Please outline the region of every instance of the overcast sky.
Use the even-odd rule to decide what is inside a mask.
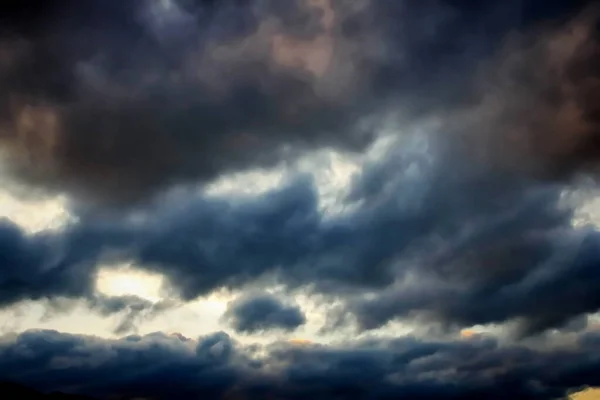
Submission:
[[[0,380],[16,381],[40,390],[147,399],[555,399],[586,386],[600,386],[600,210],[598,178],[600,163],[600,67],[599,8],[584,1],[552,0],[240,0],[20,1],[0,10],[0,302]]]

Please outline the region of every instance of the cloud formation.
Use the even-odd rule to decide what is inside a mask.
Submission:
[[[521,320],[524,335],[567,324],[572,318],[598,310],[596,259],[599,237],[594,228],[573,226],[574,205],[564,199],[565,186],[524,181],[517,177],[493,175],[454,164],[453,177],[444,172],[449,170],[419,153],[394,151],[356,177],[348,202],[355,205],[353,211],[327,218],[319,209],[313,180],[304,175],[275,190],[242,200],[200,195],[177,203],[177,209],[167,205],[149,209],[143,219],[84,218],[62,230],[26,237],[11,225],[2,252],[20,262],[5,271],[5,306],[20,300],[62,296],[75,298],[93,296],[95,273],[103,261],[133,261],[142,268],[164,275],[175,294],[184,300],[192,300],[220,288],[239,289],[262,278],[274,277],[289,288],[309,287],[312,291],[344,298],[345,310],[355,316],[361,329],[373,329],[394,318],[417,315],[429,322],[461,326]]]
[[[47,24],[38,24],[34,34],[14,22],[17,39],[7,34],[2,40],[4,64],[0,74],[3,96],[2,146],[8,154],[13,173],[28,182],[52,189],[67,190],[94,202],[107,203],[139,201],[174,183],[212,180],[221,174],[253,166],[270,166],[302,150],[332,145],[359,150],[369,139],[355,129],[365,110],[365,100],[353,94],[361,84],[358,72],[369,38],[348,40],[339,29],[354,11],[345,2],[321,1],[296,1],[286,6],[276,6],[276,2],[231,3],[212,7],[200,4],[187,10],[179,1],[163,2],[141,1],[138,8],[128,5],[99,8],[94,15],[73,3],[56,5]],[[301,23],[289,19],[300,18]]]
[[[224,318],[237,332],[244,333],[255,333],[263,331],[274,330],[292,331],[302,325],[306,322],[306,318],[299,306],[286,304],[273,295],[256,293],[242,296],[229,303]]]
[[[348,399],[381,399],[405,397],[416,399],[468,399],[475,398],[498,399],[510,398],[529,399],[546,399],[564,396],[569,388],[576,388],[587,384],[598,385],[598,336],[590,333],[571,346],[541,351],[521,346],[504,346],[488,338],[445,342],[421,340],[411,337],[373,340],[338,346],[276,344],[261,350],[241,345],[222,332],[208,335],[193,340],[157,333],[144,336],[130,336],[116,340],[64,334],[53,331],[27,331],[16,336],[3,338],[0,347],[0,376],[27,383],[41,390],[61,390],[98,395],[122,395],[166,399],[192,397],[201,394],[210,398],[228,398],[239,396],[250,399],[267,397],[299,399],[341,397]]]
[[[377,120],[400,113],[403,121],[445,115],[444,140],[467,142],[485,155],[499,147],[511,149],[498,160],[535,173],[558,174],[581,164],[594,163],[595,111],[597,84],[597,39],[593,30],[594,8],[560,28],[524,33],[495,58],[491,57],[509,30],[526,24],[529,7],[519,0],[472,8],[439,0],[391,5],[378,1],[296,0],[284,6],[272,1],[228,2],[224,3],[146,0],[137,5],[90,5],[92,12],[75,3],[50,3],[44,11],[8,21],[0,38],[2,49],[0,83],[2,91],[0,144],[13,176],[36,187],[69,192],[89,202],[111,205],[141,201],[177,183],[209,182],[224,173],[260,166],[273,166],[307,150],[330,147],[353,151],[364,149],[378,134]],[[440,51],[447,46],[462,46],[461,51]],[[490,33],[479,32],[483,23]]]
[[[587,195],[597,196],[599,55],[598,10],[564,2],[513,1],[484,3],[443,0],[407,1],[147,1],[111,4],[92,0],[85,13],[76,2],[47,3],[44,10],[19,12],[0,26],[0,146],[2,174],[11,185],[64,193],[72,200],[71,219],[60,228],[28,233],[8,219],[0,220],[0,309],[30,300],[60,305],[81,300],[100,315],[121,315],[116,334],[135,332],[138,323],[172,307],[224,289],[242,293],[223,316],[236,331],[250,334],[273,329],[292,330],[307,321],[301,309],[253,291],[266,282],[287,291],[319,296],[328,315],[327,328],[352,327],[359,335],[398,321],[452,332],[490,323],[515,330],[505,344],[485,335],[467,335],[458,341],[405,338],[349,341],[338,346],[281,344],[245,347],[223,332],[193,340],[161,333],[113,340],[33,330],[0,340],[0,376],[25,382],[38,388],[133,396],[255,398],[395,398],[450,399],[493,398],[549,399],[577,386],[598,384],[598,336],[587,327],[589,315],[600,310],[600,232],[595,224],[574,222]],[[294,160],[306,152],[326,149],[353,153],[360,167],[336,205],[345,211],[333,214],[323,209],[314,178],[325,170],[297,174]],[[155,303],[133,296],[109,297],[96,292],[98,269],[126,262],[162,276],[171,298]],[[280,186],[259,194],[240,196],[211,194],[201,187],[232,172],[291,164]],[[548,345],[553,328],[580,339],[574,344]],[[181,184],[194,186],[194,190],[166,191]]]

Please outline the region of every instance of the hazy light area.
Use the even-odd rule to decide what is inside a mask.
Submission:
[[[96,285],[98,292],[108,296],[115,296],[134,295],[147,300],[155,302],[161,300],[161,289],[163,282],[162,276],[156,274],[152,274],[136,269],[129,267],[123,267],[119,268],[104,268],[99,271]]]
[[[600,197],[590,197],[585,203],[577,209],[574,217],[573,222],[574,226],[580,226],[591,225],[595,227],[600,227]]]
[[[59,228],[69,221],[71,217],[66,208],[67,202],[66,198],[61,196],[50,198],[43,198],[24,201],[4,191],[0,191],[0,216],[11,220],[29,233],[34,233],[49,229],[55,229]]]
[[[254,196],[275,189],[299,174],[306,174],[312,176],[319,196],[319,207],[324,214],[329,215],[344,211],[340,206],[340,201],[350,185],[353,176],[360,171],[362,160],[337,152],[327,150],[301,158],[296,164],[269,169],[258,169],[240,173],[228,174],[212,183],[205,189],[205,193],[212,196]]]

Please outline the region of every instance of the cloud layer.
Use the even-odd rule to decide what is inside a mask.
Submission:
[[[19,380],[41,389],[134,396],[242,398],[285,398],[546,399],[564,395],[568,389],[599,383],[599,340],[589,321],[600,308],[600,232],[592,220],[578,220],[581,207],[597,195],[599,78],[598,9],[578,2],[501,1],[482,4],[450,0],[400,1],[142,1],[134,3],[92,1],[84,7],[76,2],[47,2],[42,10],[27,2],[0,23],[0,169],[8,191],[17,188],[41,198],[57,192],[69,199],[70,220],[58,228],[29,233],[8,218],[0,220],[0,309],[28,301],[47,302],[52,312],[82,301],[99,316],[120,315],[115,334],[134,333],[140,323],[172,308],[224,290],[236,295],[222,318],[237,334],[288,332],[315,320],[291,300],[299,294],[317,299],[324,330],[379,335],[389,323],[426,327],[445,339],[402,337],[316,345],[285,343],[242,345],[223,331],[194,340],[160,333],[113,340],[44,331],[26,331],[0,340],[0,378]],[[114,296],[98,293],[96,282],[99,270],[126,263],[164,277],[166,298],[156,302],[131,295]],[[323,208],[320,183],[328,172],[322,164],[300,169],[305,156],[325,150],[352,157],[358,167],[343,195],[336,197],[336,214]],[[280,186],[249,195],[216,194],[205,187],[231,174],[260,168],[283,169]],[[506,343],[487,335],[466,340],[448,339],[453,333],[479,325],[500,325]],[[568,343],[554,343],[554,335],[570,338]],[[269,284],[282,295],[266,295]]]
[[[158,333],[145,336],[131,336],[118,340],[63,334],[53,331],[27,331],[15,337],[3,339],[0,348],[0,372],[14,380],[25,379],[39,389],[57,388],[76,392],[107,395],[113,394],[168,399],[202,395],[211,398],[263,398],[267,397],[299,399],[312,398],[383,399],[405,397],[413,399],[503,399],[508,397],[523,399],[547,399],[563,396],[569,388],[598,383],[598,334],[589,334],[572,346],[541,351],[519,346],[504,347],[491,339],[449,342],[425,341],[410,337],[374,340],[339,346],[308,345],[300,347],[284,343],[275,344],[265,349],[242,346],[221,331],[195,340]]]
[[[340,28],[354,13],[345,2],[316,1],[297,1],[281,7],[274,2],[229,3],[219,7],[195,6],[188,10],[179,2],[143,1],[137,9],[127,5],[99,8],[94,16],[74,4],[56,5],[55,18],[15,41],[9,35],[3,40],[4,66],[0,76],[3,94],[4,113],[2,143],[11,155],[13,172],[29,182],[60,190],[69,190],[91,201],[107,203],[138,201],[164,187],[181,182],[212,180],[222,173],[251,166],[270,166],[304,149],[331,146],[359,149],[369,138],[355,129],[357,121],[363,117],[369,100],[354,93],[361,85],[358,73],[368,45],[344,36]],[[17,34],[26,29],[16,25]]]
[[[348,201],[355,209],[335,217],[326,217],[318,208],[317,194],[312,179],[303,176],[278,189],[242,201],[203,195],[178,203],[178,208],[162,206],[148,210],[145,219],[82,219],[60,231],[26,236],[13,225],[6,224],[3,250],[12,267],[4,270],[6,286],[3,301],[7,306],[20,300],[54,297],[93,298],[95,273],[102,262],[132,262],[148,270],[164,275],[170,288],[183,300],[192,300],[220,288],[241,289],[269,276],[291,288],[309,287],[313,292],[345,298],[345,311],[356,317],[360,329],[374,329],[393,318],[416,315],[429,322],[463,326],[521,320],[524,335],[563,325],[573,318],[596,311],[600,306],[596,290],[598,233],[590,226],[574,227],[573,205],[564,198],[564,185],[533,185],[516,178],[465,170],[454,164],[454,177],[441,173],[445,168],[422,160],[419,154],[392,152],[388,157],[358,175]]]
[[[294,1],[284,7],[273,1],[227,2],[220,6],[180,1],[163,2],[148,0],[136,5],[101,6],[95,1],[90,13],[74,3],[51,3],[40,15],[12,19],[3,30],[0,82],[2,89],[2,145],[13,174],[28,183],[54,190],[66,190],[97,204],[120,204],[140,201],[176,183],[209,182],[224,173],[257,166],[272,166],[305,151],[328,146],[354,151],[362,149],[378,135],[378,120],[400,112],[404,121],[445,114],[444,137],[476,147],[476,152],[486,154],[499,148],[511,149],[498,160],[537,174],[558,174],[595,160],[597,69],[597,43],[593,28],[594,8],[562,27],[515,36],[495,58],[490,56],[503,47],[507,30],[527,23],[528,6],[517,0],[473,8],[432,0],[414,6],[404,1],[392,6],[380,1]],[[396,20],[401,20],[404,31],[398,31]],[[490,33],[479,32],[483,23]],[[457,51],[442,50],[452,45]]]

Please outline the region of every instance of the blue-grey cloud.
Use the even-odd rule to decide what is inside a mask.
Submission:
[[[431,321],[458,326],[520,320],[526,334],[565,324],[572,318],[597,310],[600,305],[594,288],[599,278],[595,271],[598,235],[592,227],[573,227],[573,208],[564,199],[565,186],[524,181],[519,176],[491,175],[487,171],[471,170],[469,163],[448,167],[437,158],[433,161],[421,154],[398,150],[358,175],[348,202],[359,202],[353,211],[327,218],[319,212],[317,192],[310,178],[302,177],[270,192],[243,200],[202,196],[150,210],[144,219],[86,217],[58,232],[24,236],[13,226],[11,231],[23,244],[2,246],[5,259],[27,260],[27,275],[22,268],[4,269],[6,286],[20,278],[21,285],[12,285],[2,302],[9,305],[20,299],[59,296],[76,297],[89,296],[96,270],[103,260],[133,260],[144,269],[163,274],[172,288],[183,300],[190,300],[219,288],[240,288],[261,278],[273,276],[289,288],[308,287],[312,290],[346,299],[346,311],[358,318],[359,326],[366,330],[380,326],[392,318],[417,315]],[[364,301],[361,296],[375,290],[380,292]],[[20,255],[18,249],[36,249]]]
[[[306,318],[299,306],[292,304],[287,304],[273,295],[257,293],[252,293],[241,296],[228,304],[228,308],[223,317],[237,332],[244,333],[254,333],[263,331],[274,330],[292,331],[302,325],[306,322]]]
[[[315,345],[298,347],[283,343],[263,349],[267,353],[259,356],[256,348],[242,346],[223,332],[201,337],[196,341],[182,341],[178,337],[157,333],[145,336],[131,336],[116,340],[65,334],[52,331],[28,331],[11,338],[4,337],[0,345],[0,377],[23,383],[44,391],[57,390],[91,394],[95,396],[122,395],[169,399],[192,397],[200,395],[218,398],[241,396],[251,399],[271,396],[297,399],[342,397],[349,399],[381,399],[405,397],[417,399],[468,399],[475,398],[498,399],[512,398],[527,399],[546,399],[564,396],[569,389],[598,384],[598,335],[590,332],[569,348],[541,351],[521,346],[505,346],[486,338],[452,342],[427,341],[409,337],[373,340],[338,346]]]
[[[323,0],[316,10],[297,0],[284,8],[276,2],[172,3],[174,8],[157,10],[158,2],[102,6],[93,1],[85,13],[71,1],[47,10],[37,20],[25,12],[0,25],[0,146],[12,178],[39,188],[63,190],[79,201],[73,221],[59,229],[29,234],[7,219],[0,223],[0,307],[7,307],[24,300],[84,299],[98,314],[121,314],[120,333],[134,329],[135,324],[165,307],[133,297],[106,298],[95,292],[95,276],[101,265],[125,261],[163,275],[175,298],[188,301],[221,288],[243,290],[266,277],[288,290],[305,289],[339,302],[333,317],[367,331],[395,319],[411,319],[448,328],[494,323],[516,323],[519,336],[534,336],[555,327],[577,332],[585,328],[586,314],[600,310],[599,237],[597,227],[573,225],[576,206],[565,195],[577,188],[571,177],[595,172],[597,157],[598,42],[593,9],[574,17],[560,0],[533,15],[541,3],[516,1],[475,6],[461,1],[387,2],[369,1],[363,9],[352,2]],[[406,340],[352,343],[343,348],[274,346],[263,360],[222,333],[194,341],[158,334],[113,341],[48,332],[27,332],[0,344],[2,375],[40,388],[174,398],[198,395],[300,398],[552,398],[577,385],[599,383],[597,337],[588,334],[575,348],[539,351],[492,341],[435,343]],[[312,177],[298,177],[269,192],[240,199],[203,193],[160,203],[140,202],[173,185],[210,181],[226,172],[288,161],[304,150],[327,147],[361,151],[377,134],[370,121],[390,112],[399,114],[398,145],[368,165],[353,180],[349,196],[339,202],[350,211],[324,216]],[[249,311],[270,307],[273,315],[282,315],[277,302],[247,302],[233,308],[240,330],[261,326]],[[137,205],[133,219],[128,208],[97,209],[87,203]],[[558,16],[553,27],[539,28],[535,23]],[[412,152],[411,143],[424,145]]]

